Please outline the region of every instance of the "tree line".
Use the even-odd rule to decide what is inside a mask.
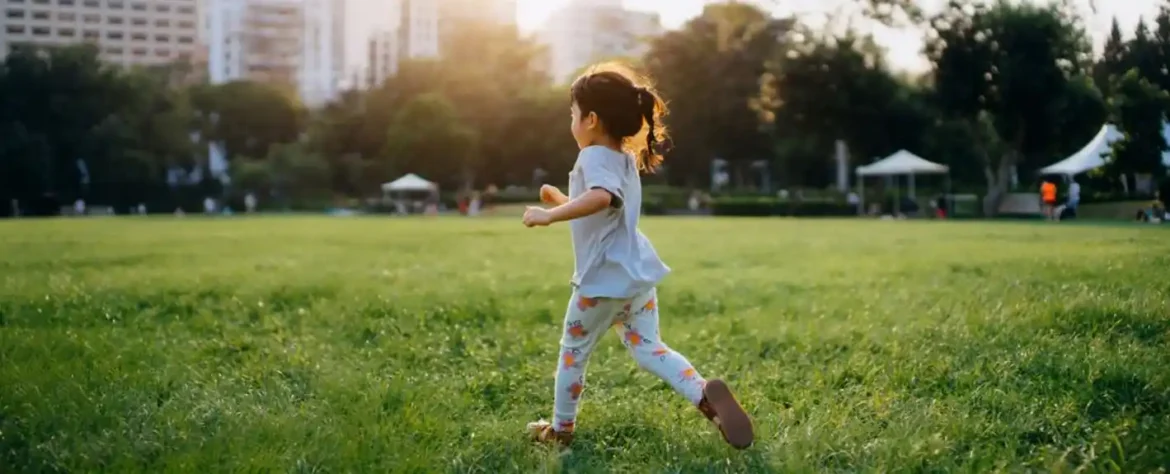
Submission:
[[[1170,3],[1162,6],[1152,23],[1140,22],[1130,39],[1124,40],[1116,20],[1101,57],[1094,57],[1083,21],[1065,1],[1049,4],[955,0],[938,15],[925,16],[905,0],[864,0],[868,18],[881,22],[925,25],[929,73],[916,77],[890,69],[873,38],[854,30],[813,29],[796,18],[778,18],[743,2],[714,3],[679,29],[651,40],[646,56],[624,59],[651,75],[672,107],[667,121],[674,131],[665,168],[646,180],[683,188],[706,188],[711,183],[713,158],[724,160],[735,185],[749,187],[761,161],[775,184],[786,187],[826,188],[834,181],[833,143],[844,140],[855,167],[903,148],[951,167],[956,187],[980,190],[990,210],[1017,177],[1025,177],[1082,147],[1108,119],[1126,134],[1094,184],[1104,190],[1127,188],[1126,179],[1141,174],[1164,176],[1162,122],[1170,105]],[[64,203],[79,198],[124,209],[145,202],[156,212],[196,206],[207,195],[233,200],[248,192],[287,206],[321,207],[338,200],[377,196],[381,183],[412,171],[451,190],[565,181],[576,151],[568,131],[568,87],[551,83],[543,68],[545,50],[512,30],[469,24],[446,32],[444,56],[440,60],[403,62],[395,76],[368,90],[351,90],[321,109],[307,110],[289,89],[246,81],[215,85],[188,82],[184,65],[126,70],[100,63],[96,47],[84,45],[50,49],[15,48],[0,68],[0,199],[30,202],[49,197]],[[215,175],[207,150],[212,143],[220,143],[229,165],[226,177]]]

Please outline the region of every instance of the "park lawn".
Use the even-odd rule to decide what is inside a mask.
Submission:
[[[0,472],[542,472],[1069,471],[1076,467],[1144,473],[1170,464],[1170,232],[1155,228],[1070,227],[1030,223],[959,223],[683,218],[648,219],[643,227],[674,271],[660,289],[664,338],[705,374],[728,379],[757,421],[758,445],[742,453],[729,449],[701,416],[663,383],[636,368],[615,337],[604,340],[591,363],[575,446],[565,455],[525,440],[524,423],[550,414],[553,371],[572,263],[567,228],[525,229],[514,219],[265,218],[0,221]]]

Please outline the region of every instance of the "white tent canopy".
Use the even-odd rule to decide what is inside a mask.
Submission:
[[[857,175],[862,176],[881,176],[927,174],[941,174],[950,171],[947,166],[926,160],[906,150],[901,150],[875,163],[857,168]]]
[[[891,176],[908,175],[908,196],[913,200],[915,196],[915,186],[914,175],[919,174],[945,174],[949,172],[948,166],[928,161],[904,149],[898,151],[883,159],[869,165],[858,167],[856,172],[859,177],[858,184],[861,191],[861,198],[858,213],[864,214],[864,178],[871,176]],[[901,203],[897,196],[897,187],[895,182],[895,211],[900,213]],[[949,177],[947,186],[949,190]]]
[[[381,186],[384,192],[420,192],[433,191],[437,190],[437,186],[433,183],[422,178],[415,174],[411,173],[401,177],[391,182],[385,183]]]
[[[1105,157],[1111,153],[1113,143],[1122,138],[1123,134],[1116,126],[1106,123],[1089,143],[1072,155],[1062,161],[1041,169],[1039,173],[1045,175],[1075,175],[1101,167],[1106,163]],[[1163,136],[1170,142],[1170,123],[1163,122]],[[1162,163],[1170,168],[1170,152],[1162,153]]]

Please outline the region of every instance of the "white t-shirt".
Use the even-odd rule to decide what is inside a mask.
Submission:
[[[613,201],[610,208],[569,222],[575,258],[575,267],[572,283],[582,297],[630,298],[655,287],[671,270],[660,259],[650,242],[637,228],[642,205],[642,189],[639,172],[632,157],[601,146],[592,146],[582,149],[570,174],[569,197],[574,199],[595,188],[604,189],[613,195]]]

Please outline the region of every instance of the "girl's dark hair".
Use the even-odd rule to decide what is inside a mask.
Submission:
[[[646,79],[640,76],[628,67],[615,63],[606,63],[592,67],[575,81],[571,88],[571,100],[578,105],[582,118],[592,112],[597,114],[606,133],[621,143],[622,149],[635,157],[639,169],[652,173],[662,162],[663,157],[659,148],[668,138],[668,132],[663,120],[667,113],[666,105]]]

